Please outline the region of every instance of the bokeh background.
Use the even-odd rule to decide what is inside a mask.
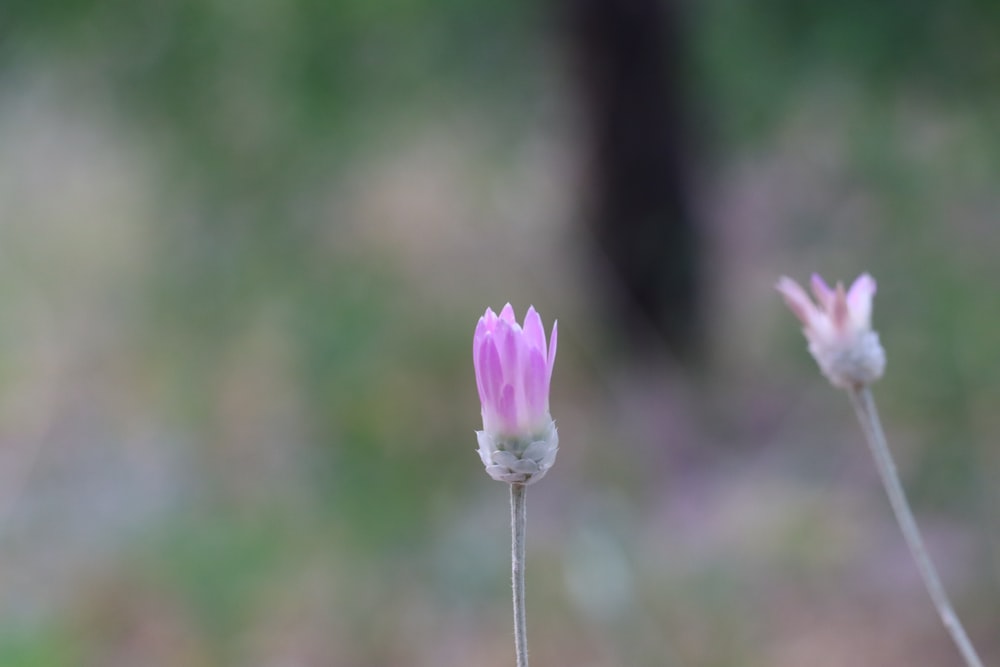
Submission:
[[[818,375],[794,320],[771,288],[778,274],[849,279],[867,269],[880,281],[874,316],[890,361],[875,395],[915,509],[960,615],[987,663],[1000,661],[1000,236],[996,231],[1000,175],[1000,6],[993,2],[717,0],[670,4],[660,0],[331,0],[6,0],[0,7],[0,663],[6,667],[121,666],[411,667],[512,665],[507,489],[486,476],[474,451],[479,418],[471,358],[471,331],[486,306],[536,306],[561,332],[551,403],[563,444],[557,466],[528,495],[528,620],[533,661],[540,666],[960,665],[908,557],[847,402]]]

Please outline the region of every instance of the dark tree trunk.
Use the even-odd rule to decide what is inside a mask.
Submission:
[[[673,0],[561,0],[591,144],[590,223],[603,261],[612,274],[593,273],[613,323],[619,323],[629,348],[641,356],[665,349],[681,361],[694,361],[700,354],[702,336],[700,239],[691,207],[689,143],[680,19]]]

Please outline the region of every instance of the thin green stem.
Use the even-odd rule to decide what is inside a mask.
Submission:
[[[517,667],[528,667],[528,658],[525,613],[525,582],[524,578],[526,507],[525,502],[525,485],[516,483],[510,485],[511,499],[512,547],[512,583],[516,663]]]
[[[982,667],[982,663],[952,607],[927,550],[907,500],[883,432],[871,391],[866,387],[858,387],[849,391],[851,400],[873,455],[891,505],[908,546],[928,591],[945,627],[950,634],[968,667]]]

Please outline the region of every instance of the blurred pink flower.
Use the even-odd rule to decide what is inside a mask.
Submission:
[[[803,331],[809,343],[809,350],[819,365],[821,370],[834,385],[846,389],[866,385],[880,378],[885,369],[885,355],[876,332],[871,329],[872,300],[876,291],[876,282],[869,274],[865,273],[858,277],[847,292],[839,281],[832,290],[817,273],[812,276],[811,285],[816,304],[799,284],[787,277],[781,277],[776,286],[790,308],[803,324]]]
[[[473,344],[473,358],[483,421],[483,430],[477,433],[480,445],[479,452],[488,473],[501,481],[527,483],[541,478],[554,461],[558,443],[555,427],[549,412],[549,391],[557,344],[557,323],[553,324],[550,340],[546,345],[544,328],[540,317],[533,307],[528,308],[523,327],[517,323],[513,309],[508,302],[498,317],[489,307],[476,326]]]

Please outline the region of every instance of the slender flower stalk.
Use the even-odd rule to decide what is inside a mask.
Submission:
[[[981,661],[952,607],[927,550],[906,497],[884,435],[870,388],[861,386],[850,389],[849,395],[871,451],[894,513],[926,587],[943,623],[959,650],[968,667],[982,667]]]
[[[515,644],[516,663],[517,667],[528,667],[527,639],[525,605],[525,582],[524,577],[525,549],[526,507],[525,501],[526,485],[514,483],[510,485],[511,508],[512,544],[512,586]]]
[[[816,300],[815,304],[798,284],[785,276],[775,285],[803,326],[803,331],[809,343],[809,350],[823,373],[835,387],[845,389],[848,393],[875,461],[876,466],[902,533],[934,605],[968,667],[982,667],[982,663],[952,607],[925,545],[908,502],[884,435],[869,385],[880,378],[885,369],[885,355],[876,332],[871,329],[872,300],[876,291],[876,282],[867,274],[862,274],[846,292],[841,282],[832,289],[817,275],[813,275],[811,284]]]
[[[513,309],[508,302],[498,317],[490,308],[480,319],[474,333],[473,358],[483,421],[483,430],[477,432],[478,452],[487,472],[492,478],[510,484],[512,543],[512,588],[516,663],[517,667],[528,667],[528,656],[525,611],[525,566],[526,486],[540,480],[553,465],[558,449],[558,435],[549,411],[549,391],[557,344],[557,323],[553,324],[550,340],[547,345],[541,318],[532,306],[528,310],[522,326],[517,323]]]

